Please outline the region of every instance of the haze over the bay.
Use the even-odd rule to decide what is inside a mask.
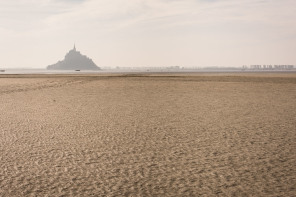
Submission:
[[[65,54],[76,44],[77,50],[93,59],[96,64],[103,67],[126,66],[130,67],[151,66],[173,66],[177,65],[187,67],[218,66],[238,66],[254,64],[296,64],[296,0],[290,0],[139,0],[14,0],[10,1],[0,0],[0,67],[11,68],[43,68],[64,58]]]

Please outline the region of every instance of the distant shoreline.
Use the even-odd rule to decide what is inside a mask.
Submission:
[[[159,73],[164,74],[169,73],[167,74],[177,73],[175,74],[182,73],[184,74],[189,73],[243,73],[296,73],[296,69],[290,70],[255,70],[247,69],[249,70],[235,69],[192,69],[188,69],[166,70],[161,70],[155,69],[148,70],[142,69],[138,68],[140,69],[109,69],[95,70],[97,71],[91,70],[58,70],[36,69],[0,69],[4,72],[0,72],[0,75],[27,74],[63,74],[73,74],[77,75],[86,74],[134,74],[132,73],[141,74],[148,74]]]

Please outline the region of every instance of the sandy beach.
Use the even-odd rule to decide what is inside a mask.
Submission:
[[[296,196],[296,73],[203,73],[161,74],[93,74],[69,75],[0,75],[0,196]]]

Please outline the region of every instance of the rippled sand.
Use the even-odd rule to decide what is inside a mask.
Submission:
[[[253,74],[207,74],[202,74],[96,75],[0,75],[0,196],[181,196],[296,196],[296,74],[273,74],[269,73]]]

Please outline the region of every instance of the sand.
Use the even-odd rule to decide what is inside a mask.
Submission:
[[[296,73],[192,73],[190,74],[164,74],[40,75],[0,75],[0,196],[223,196],[296,196]]]

